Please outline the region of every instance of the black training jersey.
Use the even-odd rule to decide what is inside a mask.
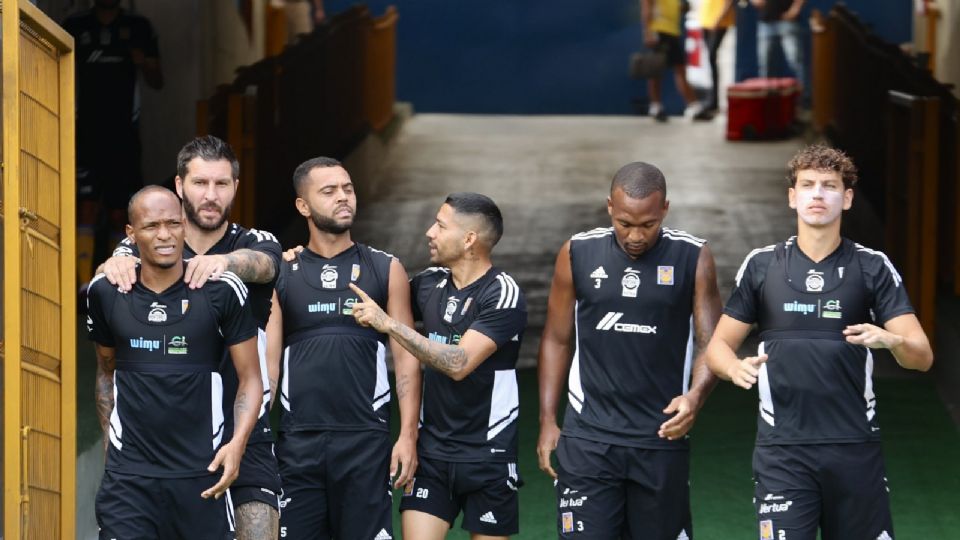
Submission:
[[[424,369],[419,452],[423,456],[457,462],[499,461],[510,462],[517,460],[519,399],[515,368],[527,319],[526,302],[522,292],[512,276],[492,266],[482,277],[460,290],[454,284],[446,268],[429,268],[415,277],[411,283],[415,319],[420,320],[429,339],[443,344],[458,345],[463,334],[472,329],[496,342],[497,350],[460,382],[428,366]]]
[[[159,294],[147,289],[138,281],[129,293],[121,293],[99,274],[93,279],[88,290],[88,330],[90,339],[103,346],[115,348],[116,366],[114,374],[114,407],[110,417],[107,470],[150,477],[190,477],[210,474],[206,469],[222,442],[229,441],[224,436],[223,387],[218,369],[225,348],[256,336],[256,327],[246,301],[247,290],[237,278],[211,283],[193,291],[180,281]]]
[[[792,238],[783,243],[753,250],[745,259],[736,277],[736,286],[723,313],[746,324],[758,323],[761,341],[759,354],[768,354],[768,361],[761,366],[758,381],[759,405],[757,445],[866,442],[879,440],[879,428],[872,380],[873,356],[869,348],[848,343],[841,332],[849,325],[864,323],[883,324],[894,317],[914,312],[899,275],[885,255],[845,239],[834,253],[816,264],[803,253]]]
[[[150,22],[145,18],[123,11],[110,25],[102,25],[92,8],[68,17],[62,25],[74,37],[75,43],[77,90],[77,127],[78,161],[83,165],[98,163],[122,154],[140,139],[136,126],[139,113],[139,99],[137,85],[137,68],[134,63],[132,50],[139,50],[148,58],[159,58],[158,39]],[[111,144],[104,144],[107,139]]]
[[[274,235],[269,232],[255,229],[247,229],[235,223],[230,223],[225,234],[203,255],[215,255],[228,254],[240,249],[248,249],[266,254],[274,261],[275,277],[267,283],[244,283],[248,291],[248,301],[253,316],[258,328],[258,352],[261,378],[264,392],[257,423],[248,441],[250,443],[274,441],[268,414],[271,396],[266,359],[266,335],[264,330],[269,317],[272,304],[272,295],[281,259],[281,247]],[[238,377],[229,354],[225,351],[220,370],[224,385],[225,437],[232,437],[233,429],[232,407],[239,385]],[[113,253],[114,256],[139,256],[139,250],[131,238],[126,238],[118,244]],[[185,242],[183,255],[186,262],[195,256],[196,252]]]
[[[682,231],[662,228],[653,247],[636,259],[631,258],[618,244],[612,228],[599,228],[574,235],[569,242],[571,268],[576,296],[575,313],[575,349],[568,381],[568,404],[563,427],[565,435],[617,445],[658,449],[683,449],[689,447],[686,440],[669,441],[657,435],[660,425],[670,417],[662,412],[672,399],[688,391],[693,357],[692,319],[697,261],[705,241]]]
[[[360,300],[348,285],[353,283],[369,295],[379,306],[387,307],[390,267],[393,256],[361,244],[355,244],[334,257],[325,258],[305,248],[293,262],[283,262],[276,288],[282,312],[284,345],[280,380],[281,431],[332,430],[354,431],[367,430],[388,431],[390,391],[385,356],[386,336],[369,327],[360,326],[353,317],[352,306]]]

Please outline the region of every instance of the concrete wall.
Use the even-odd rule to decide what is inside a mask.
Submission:
[[[934,60],[934,74],[938,80],[953,85],[953,94],[960,98],[960,42],[960,0],[936,0],[935,3],[941,12],[936,25],[936,50]],[[926,51],[927,35],[927,18],[917,12],[914,16],[914,49],[918,51]]]
[[[232,82],[236,68],[259,60],[263,55],[263,22],[264,2],[255,2],[253,34],[248,33],[234,0],[140,0],[135,7],[153,22],[160,39],[161,57],[166,83],[161,91],[144,90],[142,112],[143,168],[146,181],[157,183],[175,174],[175,156],[180,147],[196,134],[196,102],[212,95],[217,85]]]

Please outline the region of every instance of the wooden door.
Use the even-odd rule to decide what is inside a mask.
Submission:
[[[75,523],[76,411],[75,345],[76,339],[74,110],[74,66],[72,38],[28,1],[2,1],[2,115],[3,339],[3,537],[7,539],[41,539],[74,538]]]

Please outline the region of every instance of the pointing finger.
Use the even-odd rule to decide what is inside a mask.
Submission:
[[[372,301],[370,297],[361,289],[353,283],[350,283],[349,286],[360,298],[364,302],[368,302]]]

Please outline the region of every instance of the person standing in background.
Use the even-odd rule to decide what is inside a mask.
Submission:
[[[734,0],[703,0],[699,13],[699,21],[703,30],[704,40],[708,49],[708,56],[711,72],[711,89],[706,103],[698,115],[698,119],[708,120],[713,118],[719,110],[719,69],[717,57],[719,48],[728,29],[734,25],[735,19]]]
[[[802,105],[809,103],[809,89],[807,84],[803,52],[802,27],[798,18],[806,0],[750,0],[751,4],[759,11],[757,34],[758,68],[760,77],[770,77],[770,56],[776,42],[779,42],[788,64],[802,89]]]
[[[686,54],[682,38],[682,23],[684,11],[681,6],[687,4],[678,0],[641,0],[641,12],[645,45],[649,48],[662,51],[666,58],[666,65],[672,68],[677,89],[686,104],[685,116],[696,118],[703,108],[686,78]],[[661,91],[662,76],[648,78],[648,89],[650,100],[649,114],[659,122],[666,122],[668,118],[662,103]]]
[[[139,78],[153,89],[162,89],[164,82],[160,65],[158,39],[149,20],[121,9],[119,0],[95,0],[93,7],[70,16],[63,22],[63,26],[75,41],[77,103],[76,126],[78,220],[77,243],[77,265],[79,282],[85,284],[92,278],[93,260],[104,260],[111,246],[123,238],[128,199],[143,186],[140,160],[139,113],[140,109]]]

